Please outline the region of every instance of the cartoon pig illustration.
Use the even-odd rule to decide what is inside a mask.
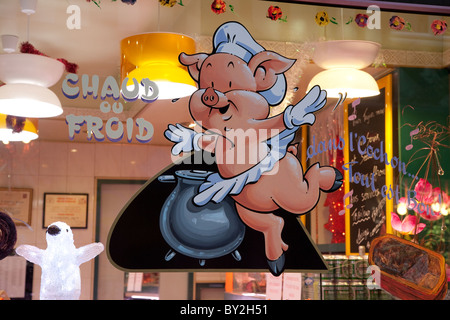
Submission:
[[[266,50],[254,40],[246,28],[236,22],[227,22],[216,30],[213,39],[214,50],[211,54],[199,53],[191,55],[183,53],[179,56],[180,63],[188,67],[191,76],[198,84],[199,89],[192,94],[189,103],[190,115],[204,129],[201,133],[178,125],[170,125],[165,132],[166,138],[175,143],[171,154],[203,150],[214,153],[219,172],[210,175],[193,201],[199,207],[210,201],[219,202],[229,194],[234,200],[240,219],[249,227],[264,234],[265,251],[269,269],[273,275],[280,275],[284,269],[285,257],[284,252],[288,250],[288,244],[284,243],[281,236],[285,220],[273,214],[279,207],[294,214],[306,214],[316,206],[321,192],[333,192],[342,185],[342,176],[337,169],[330,166],[321,166],[317,163],[304,170],[295,155],[296,149],[290,146],[297,129],[304,124],[312,125],[315,121],[314,112],[326,105],[326,93],[317,86],[311,89],[302,100],[295,105],[288,106],[283,113],[269,118],[270,107],[282,103],[286,93],[286,82],[284,74],[296,61]],[[252,132],[252,139],[240,139],[239,134]],[[254,156],[255,162],[238,156],[243,153]]]

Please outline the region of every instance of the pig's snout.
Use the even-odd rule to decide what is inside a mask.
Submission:
[[[206,89],[202,96],[202,100],[204,104],[210,107],[212,107],[216,105],[219,101],[219,97],[215,90],[212,88],[210,87]]]
[[[208,87],[204,92],[201,97],[202,102],[207,106],[213,108],[220,108],[227,104],[227,100],[226,96],[222,93],[215,90],[212,87]]]

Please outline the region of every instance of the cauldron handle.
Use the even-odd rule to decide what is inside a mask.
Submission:
[[[175,176],[171,175],[163,175],[158,177],[158,180],[163,183],[175,183],[176,181],[176,180]]]

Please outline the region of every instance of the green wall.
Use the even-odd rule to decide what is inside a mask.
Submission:
[[[398,125],[398,153],[401,161],[407,163],[412,158],[416,159],[427,154],[430,150],[419,150],[428,146],[420,141],[413,139],[413,149],[408,151],[404,149],[411,141],[410,132],[421,122],[436,121],[445,126],[448,131],[450,110],[449,91],[449,73],[447,69],[439,69],[399,68],[396,77],[396,101]],[[426,225],[425,229],[417,236],[420,244],[443,255],[447,262],[450,263],[450,216],[432,222],[421,219]],[[440,176],[441,188],[450,195],[450,148],[441,147],[438,154],[441,165],[444,171],[444,175]],[[419,159],[408,165],[407,172],[415,174],[425,160]],[[437,173],[429,174],[428,181],[437,188]],[[401,194],[405,196],[404,185],[407,180],[408,189],[411,184],[411,178],[401,180]],[[425,177],[425,165],[418,175],[420,179]],[[442,142],[450,146],[448,135]],[[430,171],[436,172],[436,165]],[[410,128],[407,123],[415,126]],[[445,226],[441,225],[444,221]]]
[[[418,150],[422,148],[427,148],[427,145],[418,140],[413,140],[413,149],[405,151],[405,147],[411,143],[411,138],[410,133],[422,120],[424,124],[430,121],[435,121],[448,127],[449,123],[450,106],[449,95],[449,73],[447,69],[409,68],[400,68],[397,70],[398,102],[397,108],[398,116],[398,151],[401,161],[408,163],[412,158],[417,160],[408,165],[407,171],[414,174],[418,171],[424,160],[418,158],[427,154],[429,150]],[[439,148],[439,157],[440,163],[445,173],[440,178],[442,188],[450,191],[450,148]],[[420,178],[425,176],[425,170],[423,167],[418,176]],[[444,143],[449,145],[450,143],[448,136]],[[429,177],[429,181],[433,184],[431,180],[435,180],[435,178]],[[405,124],[413,125],[414,127],[409,126]]]

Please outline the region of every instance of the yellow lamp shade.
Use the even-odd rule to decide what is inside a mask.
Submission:
[[[154,63],[149,63],[132,71],[128,75],[129,81],[128,79],[127,87],[134,87],[132,79],[136,79],[139,83],[142,79],[147,78],[156,83],[159,91],[158,99],[173,99],[191,95],[196,89],[195,83],[192,79],[187,71],[179,67],[172,64]]]
[[[356,98],[374,96],[380,94],[378,86],[375,80],[371,75],[364,71],[352,68],[336,68],[323,71],[314,76],[310,82],[307,91],[308,91],[315,85],[319,85],[322,89],[327,91],[327,97],[334,98],[339,98],[346,94],[348,98]]]
[[[11,128],[8,128],[6,121],[7,115],[3,114],[0,114],[0,141],[7,143],[15,141],[21,141],[27,143],[38,138],[38,119],[26,119],[23,130],[15,133]]]
[[[147,78],[157,84],[159,92],[158,99],[169,99],[178,98],[189,95],[196,90],[196,83],[190,76],[185,66],[181,65],[178,59],[180,53],[184,52],[188,54],[195,54],[195,43],[193,39],[185,35],[172,33],[146,33],[128,37],[121,41],[121,75],[122,79],[129,78],[127,86],[133,86],[133,79],[136,79],[138,83]]]

